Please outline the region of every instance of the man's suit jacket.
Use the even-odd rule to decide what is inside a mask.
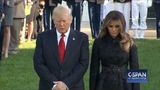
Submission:
[[[69,35],[67,44],[65,54],[64,60],[62,64],[60,64],[60,60],[58,50],[57,37],[56,30],[51,30],[40,34],[37,39],[34,57],[34,66],[35,70],[39,76],[40,77],[39,90],[51,90],[51,89],[53,86],[53,81],[62,81],[68,86],[69,90],[84,90],[84,87],[83,76],[87,69],[88,68],[89,58],[88,38],[86,34],[76,31],[71,30]]]

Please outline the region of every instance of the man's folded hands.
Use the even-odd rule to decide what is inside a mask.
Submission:
[[[67,86],[64,82],[60,81],[54,81],[54,83],[53,81],[54,85],[52,89],[53,90],[69,90]]]

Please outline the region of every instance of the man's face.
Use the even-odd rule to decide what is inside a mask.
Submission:
[[[70,26],[72,21],[72,17],[67,13],[62,12],[62,14],[57,16],[54,18],[54,22],[55,26],[58,31],[58,32],[62,33],[66,33],[68,30]]]

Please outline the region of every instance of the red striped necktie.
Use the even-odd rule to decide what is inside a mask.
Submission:
[[[60,62],[61,63],[63,63],[65,52],[65,45],[64,38],[65,36],[63,32],[61,35],[61,39],[60,39],[58,47],[59,49]]]

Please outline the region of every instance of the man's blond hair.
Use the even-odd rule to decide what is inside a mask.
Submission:
[[[71,13],[71,9],[67,6],[63,5],[58,5],[58,6],[54,8],[53,13],[53,17],[52,15],[53,19],[58,16],[61,15],[67,14],[72,17]]]

